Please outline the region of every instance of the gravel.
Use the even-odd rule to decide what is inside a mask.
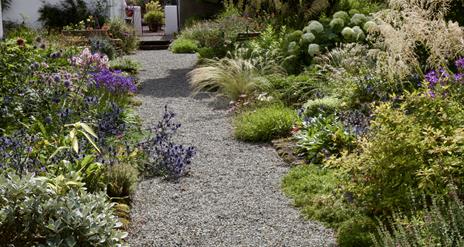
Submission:
[[[143,51],[131,56],[142,64],[141,78],[144,82],[138,97],[144,104],[138,109],[145,125],[157,122],[160,118],[165,105],[178,114],[176,119],[183,124],[178,133],[178,139],[183,143],[196,146],[198,152],[189,175],[181,179],[179,183],[167,182],[160,178],[145,180],[139,183],[132,206],[132,226],[130,230],[129,241],[130,246],[335,246],[333,232],[318,223],[304,220],[298,211],[281,192],[280,183],[288,168],[269,145],[253,145],[234,140],[232,133],[231,120],[226,110],[213,107],[215,101],[210,97],[196,98],[190,97],[190,90],[185,78],[196,62],[195,54],[173,54],[168,51]]]

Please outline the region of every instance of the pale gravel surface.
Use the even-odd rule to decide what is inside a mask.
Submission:
[[[167,51],[142,51],[131,57],[143,64],[141,75],[144,85],[140,91],[139,98],[143,103],[139,111],[146,125],[158,121],[165,105],[177,113],[177,119],[183,124],[178,134],[178,139],[184,143],[196,146],[198,151],[189,176],[182,178],[179,183],[166,182],[159,178],[142,181],[139,185],[133,202],[132,215],[133,225],[130,231],[129,243],[133,246],[296,246],[334,246],[333,233],[319,224],[304,220],[288,199],[281,193],[280,184],[282,178],[288,169],[270,146],[246,144],[233,139],[230,117],[225,110],[213,109],[210,98],[196,99],[190,97],[189,87],[185,79],[186,73],[191,70],[196,61],[195,55],[175,55]]]

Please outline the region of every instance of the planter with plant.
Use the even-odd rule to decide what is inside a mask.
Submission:
[[[160,28],[163,23],[164,19],[164,13],[161,11],[149,11],[144,17],[144,21],[148,26],[150,31],[155,32],[157,32]]]

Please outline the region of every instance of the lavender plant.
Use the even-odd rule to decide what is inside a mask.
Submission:
[[[163,174],[167,175],[168,178],[176,180],[187,173],[189,168],[196,153],[195,147],[182,145],[174,143],[172,139],[174,135],[181,126],[181,124],[174,121],[175,113],[168,110],[166,105],[162,120],[160,120],[154,127],[150,129],[150,135],[148,139],[140,144],[140,145],[148,157],[149,163],[147,166],[147,171],[150,175]]]

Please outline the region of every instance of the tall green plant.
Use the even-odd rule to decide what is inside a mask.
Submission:
[[[317,17],[331,5],[331,0],[286,0],[288,1],[280,0],[239,0],[234,2],[245,11],[243,13],[254,16],[265,14],[271,14],[279,23],[288,24],[293,27],[301,27],[311,19]]]
[[[431,205],[424,200],[420,206],[425,209],[416,212],[411,216],[397,211],[387,224],[383,223],[379,226],[377,235],[372,236],[375,241],[375,247],[395,247],[399,246],[404,247],[427,246],[460,247],[464,246],[464,206],[461,200],[454,196],[449,200],[445,200],[439,197],[434,197]]]
[[[45,27],[50,28],[55,28],[59,29],[70,24],[75,24],[85,19],[91,15],[86,3],[84,0],[65,0],[57,4],[45,3],[39,10],[40,15],[39,20],[43,23]]]

